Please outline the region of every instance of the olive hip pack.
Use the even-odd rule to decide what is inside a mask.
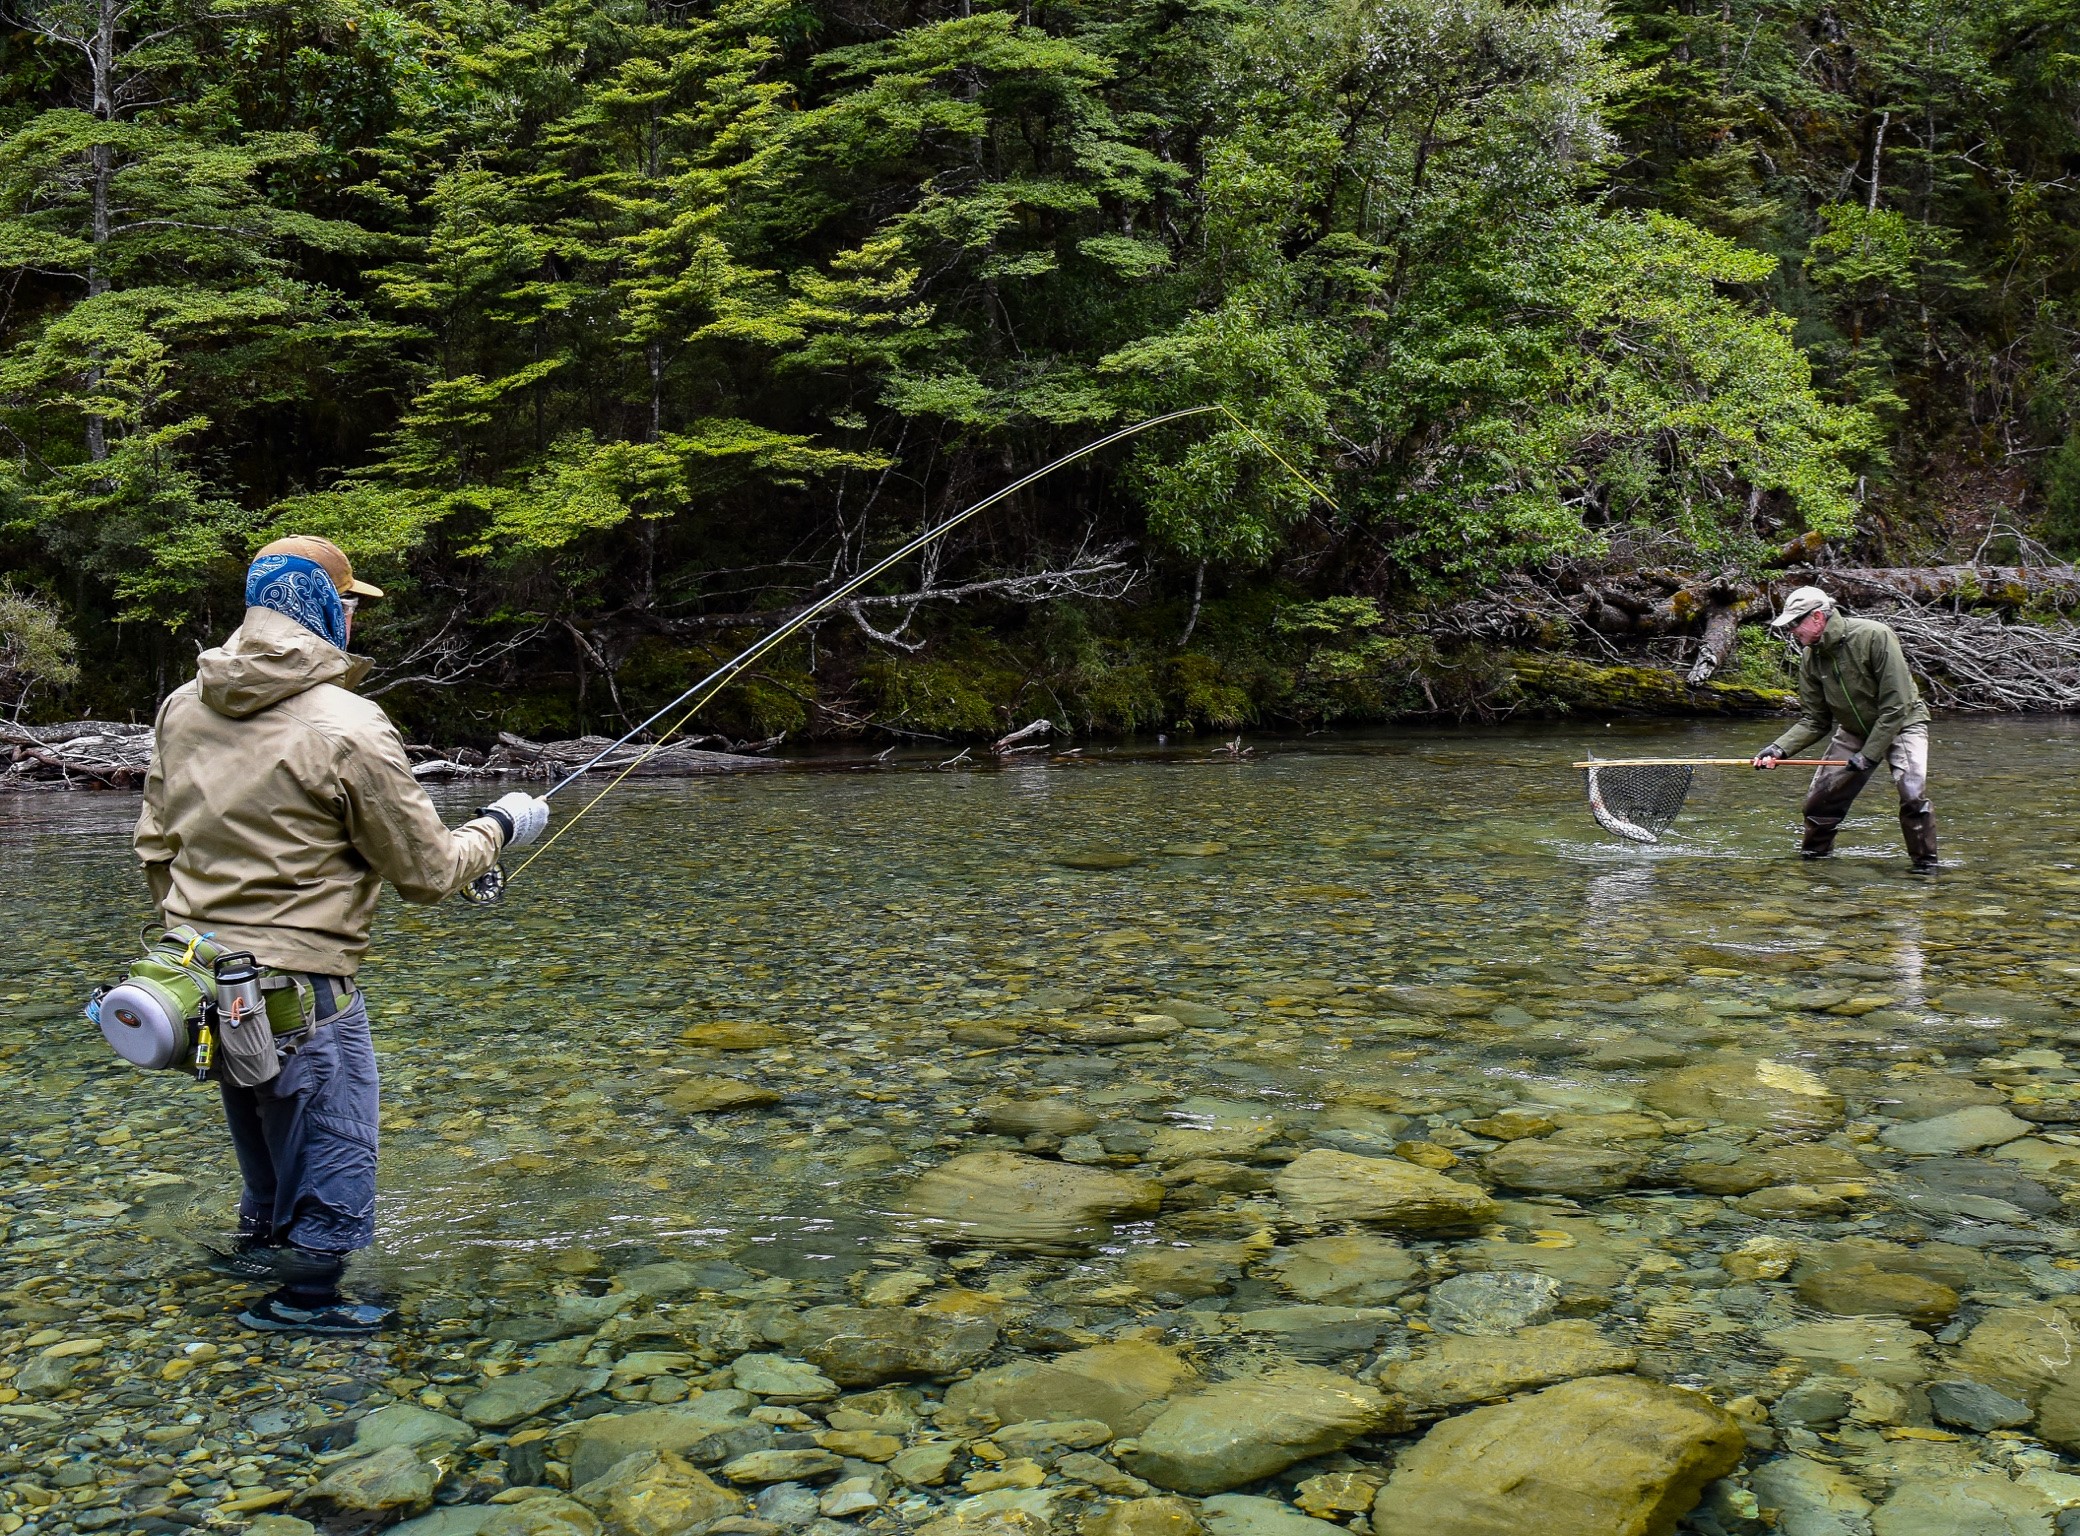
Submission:
[[[158,931],[145,929],[145,952],[119,984],[96,988],[85,1010],[117,1056],[150,1070],[191,1068],[198,1081],[214,1075],[237,1086],[256,1087],[278,1076],[284,1047],[315,1023],[316,1005],[312,989],[301,977],[263,971],[249,954],[214,943],[212,936],[183,925]]]

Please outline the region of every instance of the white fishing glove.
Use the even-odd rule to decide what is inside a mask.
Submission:
[[[550,809],[548,799],[513,791],[479,812],[500,825],[505,848],[524,847],[536,840],[546,828]]]

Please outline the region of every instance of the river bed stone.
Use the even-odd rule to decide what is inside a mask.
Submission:
[[[1511,1403],[1477,1410],[1443,1421],[1401,1458],[1373,1508],[1372,1525],[1379,1536],[1492,1536],[1534,1530],[1554,1536],[1610,1536],[1614,1532],[1661,1532],[1695,1505],[1705,1485],[1736,1467],[1746,1446],[1735,1420],[1702,1397],[1628,1376],[1601,1376],[1563,1383]]]

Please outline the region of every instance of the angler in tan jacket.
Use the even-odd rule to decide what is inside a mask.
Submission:
[[[382,593],[355,579],[344,553],[325,540],[293,537],[262,549],[248,575],[246,621],[219,647],[201,653],[197,676],[161,705],[135,846],[165,924],[185,924],[306,983],[316,1006],[316,1025],[281,1038],[289,1053],[279,1075],[254,1089],[219,1083],[244,1182],[238,1245],[212,1256],[213,1268],[280,1287],[240,1316],[250,1326],[277,1331],[365,1334],[389,1320],[384,1309],[344,1301],[337,1289],[347,1254],[373,1242],[378,1092],[365,1000],[351,981],[367,950],[380,886],[387,880],[410,902],[435,903],[492,869],[504,847],[532,842],[547,822],[546,800],[510,794],[459,828],[448,828],[413,775],[399,733],[379,706],[352,693],[370,665],[346,652],[355,606]]]

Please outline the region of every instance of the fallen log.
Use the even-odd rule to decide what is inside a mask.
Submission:
[[[1778,598],[1793,585],[1817,585],[1848,606],[1902,603],[1925,604],[1940,602],[1963,608],[2066,610],[2080,609],[2080,569],[2072,565],[2008,566],[1956,564],[1924,567],[1882,568],[1828,566],[1791,568],[1771,583]]]
[[[141,788],[149,769],[153,750],[152,727],[87,721],[31,728],[0,721],[0,789],[63,788]],[[608,737],[588,736],[572,741],[541,743],[502,734],[499,745],[486,753],[458,749],[412,748],[414,777],[424,781],[509,778],[542,782],[564,777],[613,744]],[[787,760],[743,752],[714,751],[674,742],[645,757],[646,748],[632,744],[608,755],[591,770],[604,773],[632,768],[636,777],[688,776],[786,767]],[[758,749],[777,747],[782,737],[753,745]]]
[[[481,767],[467,770],[463,776],[557,779],[589,764],[588,772],[608,773],[629,770],[634,777],[669,777],[768,769],[786,765],[787,760],[743,753],[715,751],[675,742],[654,749],[634,742],[609,751],[617,745],[610,737],[590,736],[556,743],[539,743],[501,731],[498,746],[491,749]],[[761,745],[778,745],[779,737]]]
[[[1793,695],[1788,691],[1714,682],[1692,687],[1678,674],[1650,667],[1597,664],[1574,657],[1520,654],[1509,658],[1516,685],[1532,708],[1586,709],[1619,714],[1648,715],[1745,715],[1783,712],[1791,705]]]

